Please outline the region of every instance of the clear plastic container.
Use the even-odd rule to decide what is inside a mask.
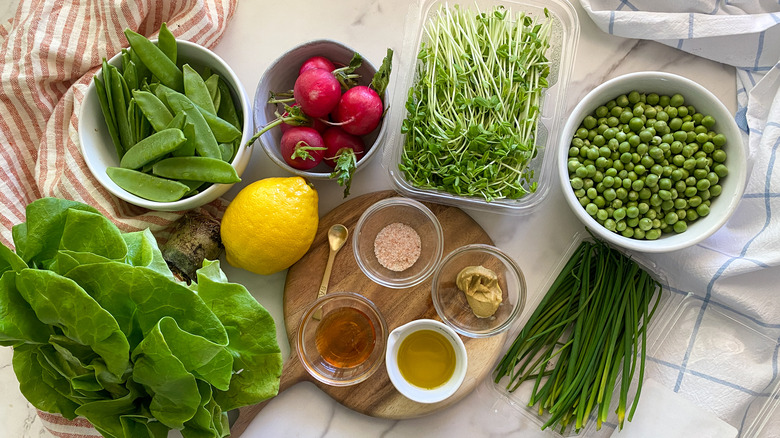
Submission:
[[[766,425],[780,403],[780,375],[777,371],[777,353],[780,348],[780,329],[774,325],[762,325],[713,301],[705,303],[699,296],[670,291],[666,275],[655,264],[632,252],[631,257],[655,277],[662,285],[660,305],[648,327],[646,367],[644,381],[652,380],[690,402],[716,419],[734,427],[741,437],[765,438],[768,429]],[[521,415],[541,428],[550,414],[539,416],[537,407],[528,407],[533,382],[526,382],[515,392],[507,392],[504,381],[495,383],[490,377],[477,390],[491,392],[497,399],[491,411],[495,416]],[[529,291],[529,304],[526,311],[510,332],[504,350],[508,349],[563,267],[583,240],[590,237],[586,233],[578,232],[572,240],[572,244],[557,265],[551,270],[539,291]],[[591,417],[584,429],[576,433],[571,427],[565,432],[547,429],[550,436],[561,437],[581,436],[620,437],[619,433],[612,434],[618,421],[615,412],[617,402],[614,396],[607,424],[597,431],[595,419]],[[639,373],[634,378],[627,405],[631,405]],[[762,373],[746,372],[746,370],[761,369]],[[642,410],[642,398],[636,411]]]
[[[547,196],[555,176],[554,163],[558,132],[566,118],[562,113],[566,107],[566,92],[571,72],[580,30],[576,12],[571,4],[562,0],[485,0],[454,2],[439,0],[421,0],[410,8],[406,19],[404,43],[399,58],[399,65],[394,68],[394,90],[389,117],[388,139],[384,149],[383,166],[388,170],[393,184],[397,190],[407,196],[427,201],[486,211],[517,215],[530,213]],[[398,166],[401,160],[405,135],[401,134],[401,123],[407,116],[405,105],[409,90],[415,81],[418,51],[426,37],[424,28],[430,18],[441,5],[455,6],[487,11],[502,4],[514,14],[522,11],[536,19],[543,17],[546,9],[554,21],[548,57],[551,63],[548,88],[544,91],[536,135],[537,156],[530,161],[528,169],[533,171],[537,190],[518,199],[487,201],[480,197],[457,196],[443,191],[417,188],[408,182]]]

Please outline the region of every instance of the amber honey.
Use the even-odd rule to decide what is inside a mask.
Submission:
[[[366,361],[373,350],[376,340],[375,330],[371,320],[366,314],[356,308],[344,307],[328,312],[321,320],[315,331],[315,342],[317,350],[325,361],[337,368],[349,368],[357,366]]]

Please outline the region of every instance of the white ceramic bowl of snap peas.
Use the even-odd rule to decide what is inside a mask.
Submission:
[[[212,184],[198,193],[172,202],[157,202],[142,198],[122,189],[106,175],[106,168],[119,166],[119,158],[106,125],[97,94],[95,82],[91,80],[80,109],[78,129],[80,147],[87,166],[97,181],[111,194],[131,204],[152,210],[163,211],[181,211],[196,208],[215,200],[231,188],[233,184]],[[254,129],[249,98],[240,80],[228,64],[211,50],[198,44],[183,40],[177,40],[178,58],[178,66],[187,63],[201,68],[207,67],[224,79],[231,91],[231,95],[242,124],[241,141],[230,164],[239,176],[243,173],[249,162],[252,149],[244,146],[252,135]],[[108,63],[121,69],[121,53],[111,58]],[[95,76],[102,79],[100,69]]]
[[[626,249],[649,253],[660,253],[678,250],[697,244],[712,235],[725,224],[740,202],[746,183],[746,148],[743,142],[741,132],[732,114],[718,98],[703,86],[685,77],[665,72],[650,71],[626,74],[607,81],[591,91],[573,109],[561,134],[557,160],[558,173],[564,196],[573,213],[582,221],[585,226],[599,238]],[[727,143],[721,147],[728,154],[725,163],[729,172],[716,183],[721,187],[720,195],[710,199],[709,213],[687,224],[687,229],[682,232],[663,232],[658,238],[651,240],[626,237],[622,233],[609,230],[586,211],[572,186],[568,163],[572,140],[585,117],[594,112],[597,108],[622,95],[627,95],[633,91],[646,94],[654,93],[660,95],[673,96],[678,93],[684,97],[684,106],[692,105],[698,113],[712,116],[716,122],[710,129],[725,136]]]

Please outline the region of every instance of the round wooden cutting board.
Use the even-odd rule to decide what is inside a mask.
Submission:
[[[329,284],[328,293],[341,291],[358,292],[374,302],[385,318],[390,331],[397,327],[415,319],[428,318],[439,320],[431,299],[431,278],[409,289],[392,289],[376,284],[363,274],[356,262],[351,245],[355,226],[360,216],[369,206],[382,199],[399,195],[393,191],[382,191],[359,196],[347,201],[322,217],[313,243],[306,255],[288,270],[284,291],[283,312],[287,335],[291,343],[291,354],[283,368],[279,392],[301,381],[311,381],[332,398],[348,408],[370,416],[392,419],[412,418],[432,413],[453,404],[471,392],[490,372],[505,341],[506,333],[487,338],[469,338],[461,336],[467,349],[468,365],[466,377],[461,387],[453,396],[439,403],[423,404],[412,401],[400,394],[391,383],[384,365],[365,381],[349,387],[333,387],[320,382],[310,376],[300,363],[295,347],[299,322],[307,306],[315,300],[325,268],[329,251],[327,233],[330,226],[341,223],[349,229],[349,239],[336,256]],[[494,244],[486,232],[466,213],[455,207],[425,203],[439,219],[444,233],[444,255],[461,246],[472,243]],[[242,408],[232,431],[235,437],[242,432],[267,402]]]

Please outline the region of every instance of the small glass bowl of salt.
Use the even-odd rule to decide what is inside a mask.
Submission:
[[[352,242],[355,259],[363,273],[376,283],[390,288],[401,289],[419,284],[432,275],[442,257],[444,244],[442,226],[431,210],[420,202],[404,197],[391,197],[377,202],[366,209],[357,222]]]

